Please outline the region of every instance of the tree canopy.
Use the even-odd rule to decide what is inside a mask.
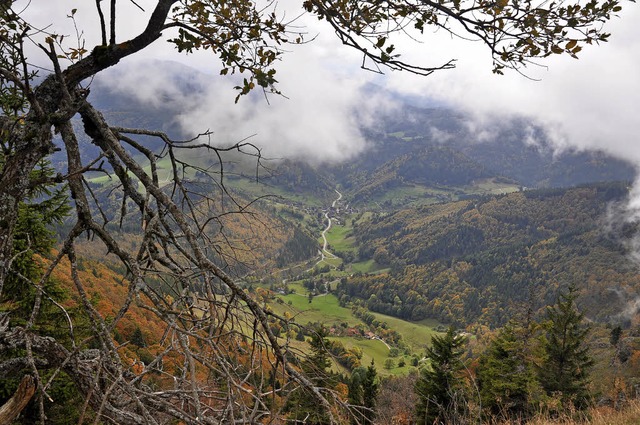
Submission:
[[[260,161],[260,151],[244,141],[223,148],[208,144],[207,134],[182,142],[152,129],[113,127],[88,99],[92,78],[166,36],[180,51],[209,50],[221,60],[221,74],[239,74],[238,97],[256,88],[277,93],[276,65],[283,57],[287,44],[306,43],[303,31],[273,4],[240,0],[154,0],[143,29],[130,40],[121,40],[116,0],[81,5],[94,8],[100,24],[100,40],[71,39],[57,31],[57,21],[44,28],[35,28],[25,17],[34,4],[3,0],[0,4],[0,273],[0,300],[5,282],[17,278],[34,290],[27,320],[17,319],[11,305],[4,305],[0,325],[0,351],[14,356],[0,360],[1,375],[33,375],[40,422],[45,423],[45,402],[57,375],[66,374],[84,400],[80,421],[90,414],[118,424],[155,424],[173,420],[185,423],[252,423],[282,414],[283,399],[301,387],[314,396],[329,422],[338,423],[342,402],[338,394],[309,379],[295,361],[294,349],[274,335],[269,320],[290,321],[276,316],[243,289],[231,272],[234,250],[225,237],[221,216],[246,213],[249,203],[231,196],[224,183],[224,157],[230,151],[241,151]],[[433,66],[403,62],[392,39],[397,35],[425,33],[430,26],[483,41],[494,60],[494,72],[523,67],[538,58],[561,53],[576,55],[584,45],[607,40],[603,25],[621,7],[617,1],[559,2],[507,0],[489,1],[339,1],[307,0],[302,5],[310,13],[327,22],[344,44],[363,53],[363,66],[380,72],[386,67],[425,75],[455,65],[453,61]],[[20,240],[21,207],[38,188],[56,186],[71,199],[70,225],[57,249],[42,263],[43,273],[19,277],[15,249]],[[81,238],[90,238],[119,260],[125,271],[129,293],[112,317],[101,314],[88,293],[76,245]],[[165,333],[151,357],[126,363],[115,335],[116,325],[136,305],[165,326]],[[68,306],[54,302],[68,323],[64,339],[37,326],[43,312],[43,301],[56,295],[47,291],[56,269],[64,269],[76,289],[77,311],[70,315]],[[218,169],[198,170],[207,181],[207,189],[200,189],[189,182],[191,165],[181,160],[181,152],[199,149],[220,160]],[[107,174],[114,181],[112,195],[120,204],[117,213],[93,192],[86,176],[90,172]],[[66,168],[50,176],[33,172],[54,152],[61,149],[67,155]],[[123,242],[116,231],[124,222],[136,224],[138,242],[133,247]],[[172,170],[168,186],[158,179],[159,160],[168,160]],[[92,143],[99,153],[91,159],[81,155],[83,143]],[[158,373],[171,376],[165,383],[152,379]],[[73,118],[79,114],[83,124],[74,126]],[[38,54],[49,63],[44,69]]]

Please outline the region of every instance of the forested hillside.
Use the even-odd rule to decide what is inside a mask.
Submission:
[[[458,151],[480,164],[494,175],[510,178],[527,187],[563,187],[599,181],[610,181],[633,178],[634,170],[632,165],[598,151],[564,149],[560,151],[555,150],[552,140],[543,127],[525,118],[496,119],[478,120],[472,116],[448,108],[420,107],[409,103],[386,115],[380,127],[384,130],[371,133],[378,142],[375,149],[385,158],[417,151],[423,146],[445,146]],[[366,163],[371,160],[359,160]]]
[[[218,218],[208,226],[207,237],[216,248],[208,254],[217,260],[226,271],[234,276],[240,277],[257,272],[261,275],[276,268],[293,263],[307,260],[317,254],[318,244],[308,228],[297,222],[297,218],[283,213],[278,213],[273,203],[266,200],[262,202],[254,202],[238,194],[229,195],[212,193],[211,197],[198,203],[202,214],[219,214]],[[112,189],[110,185],[95,185],[93,191],[96,197],[105,206],[103,214],[110,222],[107,226],[115,232],[130,246],[138,246],[142,240],[132,231],[142,218],[133,214],[120,222],[118,214],[123,209],[132,208],[127,201],[111,195]],[[78,243],[82,248],[82,255],[89,259],[110,264],[112,259],[117,264],[116,259],[105,255],[104,249],[98,249],[89,241]],[[197,180],[191,183],[194,188],[201,188],[207,183]],[[242,205],[242,212],[229,210],[229,205]],[[66,226],[60,226],[59,232],[66,230]]]
[[[372,219],[355,225],[353,233],[356,239],[360,259],[372,258],[381,265],[391,267],[387,273],[355,275],[342,281],[338,288],[340,295],[364,300],[371,310],[413,320],[435,317],[445,322],[463,326],[477,322],[495,326],[503,325],[517,311],[530,308],[535,312],[552,303],[559,289],[575,284],[579,291],[578,303],[591,320],[616,322],[626,318],[622,313],[633,300],[640,286],[640,280],[634,267],[625,256],[624,246],[618,235],[607,234],[605,219],[608,204],[625,198],[628,189],[624,183],[609,183],[568,189],[530,191],[402,210],[388,215],[374,215]]]
[[[511,120],[478,132],[471,117],[445,108],[423,108],[406,105],[382,117],[375,127],[361,129],[368,141],[367,149],[348,162],[321,165],[288,159],[262,161],[260,167],[233,153],[223,165],[213,156],[181,155],[183,188],[201,194],[198,217],[217,216],[206,237],[213,248],[208,254],[239,280],[252,297],[282,316],[269,319],[272,333],[293,343],[302,356],[319,354],[301,340],[312,337],[330,308],[347,307],[331,314],[327,330],[333,338],[326,346],[341,347],[358,359],[347,370],[374,359],[385,367],[383,374],[403,375],[420,367],[423,347],[387,316],[372,316],[379,313],[407,320],[432,332],[436,322],[468,330],[483,329],[470,349],[472,363],[503,325],[527,310],[536,321],[544,321],[546,308],[571,285],[577,286],[577,306],[592,321],[621,328],[629,335],[616,350],[629,383],[636,367],[635,303],[640,281],[626,255],[624,239],[630,229],[623,227],[614,235],[605,219],[608,207],[626,198],[633,168],[600,152],[553,152],[543,132],[527,121]],[[89,293],[103,316],[118,314],[112,307],[121,303],[126,287],[113,279],[113,269],[125,276],[126,270],[113,266],[102,252],[83,242],[77,244],[85,259],[83,277],[92,284]],[[111,226],[132,247],[142,242],[128,230],[137,228],[142,218],[138,213],[121,213],[132,208],[131,201],[113,195],[112,180],[96,172],[87,181]],[[137,307],[116,326],[118,340],[129,345],[125,353],[130,361],[148,360],[159,355],[160,329],[145,320]],[[113,122],[125,126],[160,126],[168,132],[180,131],[171,121],[173,102],[150,106],[132,121],[130,112],[141,104],[108,97],[98,86],[95,92]],[[606,392],[614,386],[610,369],[603,366],[613,354],[601,347],[605,330],[600,326],[594,344],[599,344],[599,373]],[[164,191],[170,189],[172,163],[166,157],[157,162],[158,179]],[[332,236],[328,253],[317,256],[322,240],[318,238],[331,216],[336,236]],[[293,330],[286,321],[290,318],[315,320],[303,330]],[[176,85],[195,88],[199,78],[186,76],[176,79]],[[224,173],[224,187],[217,186],[207,174]],[[352,385],[349,375],[335,377],[332,385]],[[85,142],[82,156],[90,156],[95,146]],[[55,167],[66,167],[66,158],[55,156]],[[59,276],[61,286],[70,291],[70,283]],[[337,355],[332,367],[346,367]],[[152,282],[161,291],[168,291],[160,280]],[[225,213],[227,207],[239,207],[240,213]],[[202,292],[200,285],[193,283],[194,296]],[[413,405],[403,413],[408,419],[413,413]],[[364,368],[355,368],[355,380]],[[492,137],[478,135],[488,129]],[[335,203],[336,189],[342,199]],[[615,180],[620,183],[596,183]]]

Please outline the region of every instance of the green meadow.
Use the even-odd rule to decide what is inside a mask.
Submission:
[[[329,246],[329,250],[339,252],[351,251],[353,252],[357,250],[353,236],[351,235],[352,227],[341,224],[335,224],[335,220],[330,229],[326,234],[326,236]]]
[[[386,370],[383,366],[385,361],[389,356],[389,349],[382,341],[367,339],[363,337],[330,337],[342,342],[346,348],[357,347],[363,350],[362,364],[367,365],[374,361],[380,375],[393,375],[406,374],[413,368],[410,364],[412,355],[416,355],[421,358],[424,354],[426,345],[430,343],[431,338],[436,332],[433,328],[439,324],[434,321],[425,320],[420,322],[410,322],[381,314],[373,313],[377,320],[387,322],[389,328],[393,329],[400,333],[404,342],[409,348],[410,354],[404,356],[406,366],[402,367],[397,366],[404,353],[393,359],[395,367]],[[319,322],[330,328],[345,323],[351,328],[364,323],[353,315],[350,308],[340,306],[337,298],[333,294],[315,296],[309,304],[308,296],[297,293],[276,296],[283,301],[270,304],[272,309],[277,314],[282,315],[286,312],[298,323],[305,325],[310,322]]]

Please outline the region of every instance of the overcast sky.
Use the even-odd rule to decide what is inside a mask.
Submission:
[[[200,93],[174,94],[183,97],[184,107],[180,121],[185,129],[196,132],[211,128],[220,142],[237,140],[255,134],[255,141],[269,147],[274,154],[328,160],[349,158],[368,146],[357,125],[362,122],[374,123],[376,114],[383,108],[396,107],[380,96],[362,96],[361,87],[368,81],[405,94],[417,94],[474,114],[477,127],[487,127],[511,115],[527,116],[544,125],[558,147],[598,148],[640,164],[640,145],[636,125],[640,95],[640,43],[636,27],[640,19],[639,6],[626,2],[619,18],[614,18],[608,28],[612,34],[610,42],[583,50],[578,61],[569,57],[553,57],[543,63],[548,67],[529,68],[526,72],[534,81],[514,72],[507,72],[504,77],[491,74],[491,59],[487,50],[479,43],[452,39],[444,34],[425,34],[424,43],[403,43],[406,59],[420,64],[437,65],[451,58],[458,59],[457,69],[437,73],[425,78],[402,72],[392,72],[379,76],[360,69],[361,56],[339,44],[330,30],[316,19],[303,18],[298,22],[307,26],[308,34],[318,36],[312,43],[292,49],[278,66],[279,87],[289,98],[271,97],[269,104],[262,98],[244,99],[234,106],[233,79],[219,77],[216,59],[208,54],[181,56],[167,42],[160,41],[134,59],[125,61],[114,69],[113,89],[132,91],[151,102],[160,89],[168,91],[163,67],[144,67],[146,58],[180,61],[207,73],[206,90]],[[31,3],[28,14],[40,26],[54,24],[50,29],[73,37],[74,31],[71,20],[66,17],[73,8],[77,8],[77,21],[89,48],[99,42],[98,22],[93,3],[85,0],[51,0]],[[119,42],[140,32],[155,1],[137,0],[148,11],[144,14],[127,1],[121,0],[119,4]],[[301,0],[283,0],[277,6],[291,17],[301,13]]]

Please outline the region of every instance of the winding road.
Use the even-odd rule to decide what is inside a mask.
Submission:
[[[320,253],[321,255],[321,261],[327,258],[337,258],[336,256],[327,250],[328,242],[326,236],[326,234],[330,229],[332,225],[332,220],[328,213],[331,211],[327,211],[324,215],[328,222],[327,227],[323,230],[322,234],[323,242],[323,247]],[[342,194],[336,189],[334,189],[338,196],[332,203],[331,208],[335,208],[337,202],[342,199]]]

